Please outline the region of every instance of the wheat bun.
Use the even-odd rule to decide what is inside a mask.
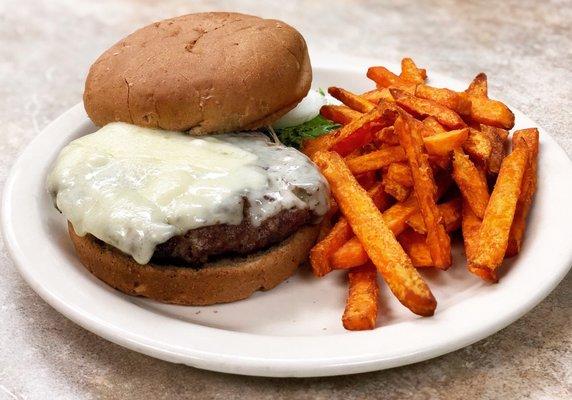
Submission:
[[[102,126],[111,122],[120,121],[142,126],[202,134],[254,129],[270,124],[290,110],[308,93],[312,78],[310,62],[306,44],[300,33],[284,22],[235,13],[212,12],[186,15],[154,23],[138,30],[120,41],[102,54],[91,67],[85,84],[84,103],[88,115],[96,125]]]
[[[306,225],[284,241],[266,250],[244,257],[225,259],[207,264],[200,269],[195,269],[169,265],[158,265],[151,263],[140,265],[129,256],[101,242],[89,235],[81,237],[76,234],[72,226],[68,224],[69,234],[82,264],[94,275],[105,283],[126,294],[151,298],[160,302],[184,305],[207,305],[237,301],[248,297],[257,290],[267,290],[271,289],[292,275],[301,263],[305,262],[309,252],[317,237],[319,229],[317,225]]]

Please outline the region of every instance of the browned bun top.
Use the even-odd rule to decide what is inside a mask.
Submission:
[[[142,126],[182,131],[191,130],[195,135],[258,128],[274,121],[290,110],[306,95],[311,83],[311,67],[305,41],[298,31],[283,22],[235,13],[212,12],[186,15],[158,22],[145,27],[124,38],[101,55],[91,67],[85,84],[84,103],[87,113],[94,123],[101,126],[114,121],[121,121]]]

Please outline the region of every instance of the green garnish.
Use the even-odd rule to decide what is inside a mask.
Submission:
[[[300,125],[275,130],[276,133],[279,139],[284,145],[293,147],[300,148],[301,144],[304,139],[312,139],[323,135],[339,127],[341,125],[336,124],[318,114],[315,118]]]

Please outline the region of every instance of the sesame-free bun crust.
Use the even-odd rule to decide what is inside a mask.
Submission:
[[[312,79],[310,62],[305,41],[298,31],[283,22],[235,13],[212,12],[185,15],[157,22],[138,30],[120,41],[101,55],[91,67],[85,84],[84,103],[88,115],[96,125],[102,126],[111,122],[120,121],[142,126],[204,134],[253,129],[272,123],[294,107],[308,92]]]
[[[68,224],[69,234],[81,262],[90,272],[105,283],[126,294],[147,297],[161,302],[185,305],[206,305],[236,301],[249,297],[254,291],[271,289],[293,274],[299,265],[307,259],[309,252],[317,237],[318,225],[305,226],[284,241],[267,250],[244,257],[230,258],[207,264],[200,269],[195,269],[175,266],[150,264],[140,265],[127,255],[98,241],[91,234],[81,237],[76,234],[72,226]]]

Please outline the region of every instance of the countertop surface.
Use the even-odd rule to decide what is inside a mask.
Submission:
[[[81,99],[84,79],[89,66],[102,51],[134,29],[160,19],[192,12],[219,10],[240,11],[284,20],[299,29],[314,50],[372,57],[397,63],[404,56],[412,56],[420,66],[467,82],[479,71],[488,73],[491,93],[524,111],[555,137],[568,154],[572,155],[572,73],[572,1],[511,1],[499,2],[433,1],[420,2],[406,1],[178,1],[0,0],[0,189],[18,153],[51,121]],[[390,370],[350,376],[309,379],[271,379],[226,375],[160,361],[114,345],[75,325],[42,301],[20,277],[0,240],[0,399],[156,399],[179,398],[223,399],[238,398],[265,399],[355,398],[422,399],[524,398],[545,399],[572,399],[572,276],[566,277],[549,297],[520,320],[496,334],[469,347],[429,361]]]

